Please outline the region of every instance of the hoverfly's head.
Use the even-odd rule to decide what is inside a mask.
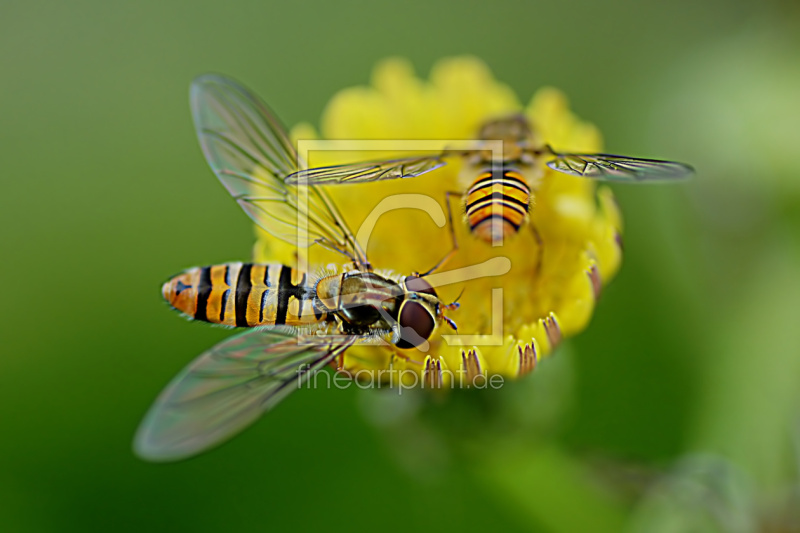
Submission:
[[[517,113],[485,122],[479,131],[479,139],[484,140],[500,140],[512,142],[522,141],[531,137],[531,125],[527,118],[521,113]]]
[[[404,277],[401,283],[405,292],[404,297],[398,311],[392,342],[400,349],[416,348],[427,343],[439,323],[443,320],[452,328],[456,329],[455,323],[443,314],[444,310],[458,308],[458,303],[443,306],[434,288],[424,279],[415,275]]]

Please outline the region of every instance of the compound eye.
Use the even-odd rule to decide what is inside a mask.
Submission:
[[[433,316],[425,306],[416,301],[408,300],[402,304],[398,318],[398,322],[400,329],[400,339],[396,344],[397,348],[407,349],[416,347],[424,343],[431,335],[435,327],[435,321]]]
[[[437,296],[437,294],[433,287],[424,279],[416,276],[408,276],[405,281],[407,290],[411,292],[423,293],[428,294],[433,296]]]

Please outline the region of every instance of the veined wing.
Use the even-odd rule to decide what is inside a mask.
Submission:
[[[203,354],[177,375],[159,396],[141,423],[134,440],[134,450],[140,458],[151,461],[171,461],[191,457],[223,442],[242,430],[300,386],[311,376],[339,355],[357,340],[357,336],[340,337],[338,341],[320,343],[320,337],[315,335],[299,336],[290,331],[282,329],[251,330],[224,341]]]
[[[212,169],[228,191],[251,218],[263,229],[278,238],[304,247],[318,241],[343,253],[358,263],[367,264],[364,253],[325,190],[311,188],[299,199],[297,188],[286,184],[283,177],[298,170],[298,157],[281,123],[263,102],[254,94],[231,79],[217,75],[205,75],[193,80],[190,92],[191,108],[197,134],[204,154]],[[303,228],[304,235],[299,234],[298,228]]]
[[[287,184],[318,185],[356,183],[416,177],[446,165],[440,154],[432,156],[427,156],[378,161],[374,161],[314,168],[295,172],[287,176],[285,180]]]
[[[555,159],[548,162],[547,166],[557,171],[571,175],[606,181],[616,181],[629,182],[671,180],[687,178],[695,171],[691,166],[681,163],[671,161],[635,158],[608,154],[562,154],[554,153]]]

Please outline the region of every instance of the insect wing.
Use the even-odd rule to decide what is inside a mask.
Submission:
[[[159,396],[141,423],[134,440],[134,449],[138,456],[148,461],[170,461],[188,458],[223,442],[242,430],[300,386],[312,375],[321,369],[355,342],[358,337],[350,336],[335,342],[320,343],[317,336],[298,336],[291,331],[271,329],[267,330],[251,330],[224,341],[203,354],[178,374]]]
[[[275,237],[305,247],[318,240],[360,262],[366,262],[363,252],[329,196],[322,189],[312,188],[308,190],[307,201],[298,198],[297,188],[286,184],[284,177],[298,170],[298,157],[282,125],[265,103],[247,89],[228,78],[216,75],[206,75],[193,80],[190,92],[191,108],[197,134],[204,154],[212,169],[228,191],[257,225]],[[298,237],[298,225],[303,226],[306,232],[305,238]],[[307,224],[298,220],[307,220]]]
[[[358,163],[315,168],[296,172],[287,176],[286,182],[290,184],[326,185],[331,184],[357,183],[416,177],[444,166],[446,162],[441,159],[441,155],[420,157]]]
[[[546,164],[551,168],[560,172],[576,176],[606,181],[636,182],[643,181],[676,180],[689,177],[694,171],[691,166],[681,163],[663,160],[643,159],[607,154],[553,154],[557,157]]]

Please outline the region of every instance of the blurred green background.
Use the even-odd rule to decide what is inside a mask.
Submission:
[[[0,147],[3,304],[0,308],[0,531],[206,531],[329,530],[742,531],[798,527],[798,421],[800,417],[800,173],[796,159],[800,140],[800,10],[795,2],[694,1],[650,2],[338,2],[6,2],[0,8]],[[460,392],[435,403],[412,395],[399,398],[355,391],[302,391],[236,440],[200,458],[172,465],[147,465],[131,455],[130,442],[142,415],[166,382],[193,357],[230,333],[177,319],[160,301],[159,282],[188,265],[247,259],[253,240],[251,224],[214,179],[197,146],[188,108],[188,84],[199,72],[218,71],[239,78],[270,102],[288,124],[317,121],[326,102],[340,88],[366,82],[374,62],[389,55],[406,55],[424,77],[437,58],[467,53],[479,56],[526,102],[537,87],[554,84],[569,95],[575,112],[602,128],[608,151],[689,161],[699,169],[695,181],[682,186],[615,188],[627,220],[624,269],[605,293],[589,329],[562,347],[558,357],[527,379],[491,393]]]

